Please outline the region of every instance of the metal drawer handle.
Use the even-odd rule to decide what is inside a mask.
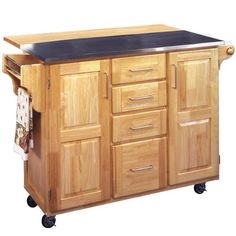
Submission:
[[[148,96],[143,96],[137,97],[129,98],[129,100],[134,101],[138,101],[142,100],[153,99],[153,95],[146,95]]]
[[[148,165],[148,166],[137,168],[131,168],[130,171],[135,173],[136,172],[140,172],[153,169],[153,165]]]
[[[140,72],[151,71],[154,69],[151,67],[147,67],[143,68],[139,68],[129,69],[130,72]]]
[[[130,130],[135,131],[139,130],[146,129],[154,128],[153,124],[149,124],[145,125],[137,127],[130,127]]]
[[[104,75],[106,85],[105,90],[105,95],[106,93],[105,98],[109,99],[109,76],[107,72],[105,72]]]
[[[174,85],[172,85],[173,90],[174,89],[177,89],[178,83],[178,70],[177,65],[173,64],[172,63],[172,67],[174,68]]]

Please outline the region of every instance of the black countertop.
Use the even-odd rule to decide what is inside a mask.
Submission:
[[[23,51],[35,56],[46,63],[55,63],[81,59],[92,59],[113,57],[116,56],[141,54],[166,51],[214,46],[221,44],[222,40],[217,39],[187,31],[176,31],[152,33],[126,35],[114,36],[100,37],[64,40],[41,43],[30,44],[22,45],[21,48]]]

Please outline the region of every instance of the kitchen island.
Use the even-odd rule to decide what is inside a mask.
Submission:
[[[27,201],[30,207],[38,205],[45,214],[42,219],[43,226],[49,228],[55,225],[56,214],[91,206],[194,184],[195,192],[201,194],[206,190],[205,182],[219,178],[219,145],[218,72],[220,64],[234,53],[234,47],[221,40],[163,25],[146,26],[95,30],[4,37],[4,40],[21,49],[24,53],[13,55],[3,55],[3,71],[12,78],[14,93],[21,86],[31,94],[33,110],[33,128],[34,148],[29,150],[29,158],[24,163],[24,185],[30,195]]]

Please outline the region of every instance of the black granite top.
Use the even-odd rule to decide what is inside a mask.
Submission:
[[[55,63],[65,61],[83,59],[88,59],[105,58],[125,55],[157,52],[175,50],[186,48],[197,48],[218,45],[222,42],[221,40],[198,34],[182,30],[180,31],[176,31],[140,34],[127,35],[87,38],[64,40],[50,42],[22,45],[21,49],[47,63]]]

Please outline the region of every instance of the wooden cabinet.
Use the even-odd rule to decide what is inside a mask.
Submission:
[[[166,107],[167,101],[167,96],[165,60],[165,54],[157,54],[155,55],[141,56],[113,59],[112,64],[112,108],[113,113],[112,120],[112,134],[113,186],[113,196],[116,198],[158,189],[165,187],[167,182],[166,147],[167,117]]]
[[[169,166],[169,182],[171,185],[198,180],[218,175],[219,158],[218,143],[218,49],[207,49],[206,50],[170,53],[169,56],[169,86],[168,90],[169,94]]]
[[[170,189],[192,184],[200,186],[206,181],[219,179],[219,165],[218,76],[219,64],[234,53],[234,48],[230,45],[222,45],[219,40],[165,26],[151,26],[133,28],[83,32],[72,32],[68,35],[64,34],[42,36],[16,37],[12,36],[5,39],[9,42],[40,53],[46,57],[44,43],[28,48],[28,44],[33,42],[37,43],[49,40],[55,47],[44,62],[29,54],[15,55],[3,55],[3,71],[12,78],[15,94],[19,86],[23,87],[31,94],[34,113],[34,148],[29,150],[29,160],[24,163],[24,184],[33,199],[46,214],[42,219],[51,226],[55,224],[52,217],[59,213],[142,194]],[[102,38],[113,33],[124,35],[124,40],[119,37]],[[183,36],[187,45],[176,45]],[[82,41],[72,40],[82,36]],[[58,57],[64,59],[60,62],[56,61]],[[112,46],[105,43],[113,41]],[[57,55],[58,49],[63,55]],[[101,37],[94,39],[94,34]],[[127,55],[124,50],[131,50]],[[64,60],[69,55],[71,60]],[[115,49],[120,50],[117,56]],[[120,39],[124,44],[118,44]],[[159,42],[159,48],[154,46]],[[197,44],[191,43],[195,39]],[[56,57],[51,57],[51,53]]]
[[[105,72],[103,68],[106,63],[101,61],[94,61],[92,62],[77,63],[56,65],[51,67],[51,87],[49,93],[52,101],[50,114],[53,119],[51,121],[52,159],[50,169],[53,173],[51,187],[52,195],[55,195],[53,206],[53,210],[60,210],[105,200],[110,198],[110,165],[109,138],[109,116],[110,110],[109,105],[109,101],[105,93],[106,91],[107,82],[103,76]]]

